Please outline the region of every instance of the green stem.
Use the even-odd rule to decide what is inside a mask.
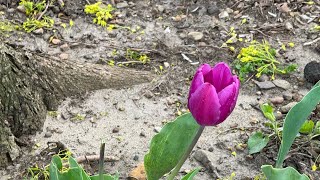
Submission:
[[[206,126],[200,126],[198,130],[196,135],[192,141],[192,142],[185,153],[181,158],[178,163],[172,171],[168,178],[168,180],[173,180],[174,178],[178,173],[180,169],[186,160],[193,149],[198,140],[202,133],[205,127]]]
[[[105,143],[102,143],[100,147],[100,151],[99,164],[99,180],[103,180],[104,168],[104,155],[105,147]]]

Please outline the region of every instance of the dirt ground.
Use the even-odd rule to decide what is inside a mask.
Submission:
[[[60,142],[70,149],[75,157],[99,154],[99,146],[102,141],[106,143],[106,156],[110,156],[112,160],[106,163],[105,170],[111,174],[119,173],[122,180],[126,179],[131,171],[141,163],[148,150],[150,140],[166,122],[173,120],[180,113],[187,112],[187,98],[190,81],[199,64],[206,63],[213,65],[217,62],[222,61],[232,64],[244,43],[234,43],[235,52],[220,46],[229,39],[228,32],[232,26],[239,35],[249,39],[269,41],[275,48],[280,49],[282,43],[294,42],[295,46],[279,53],[278,60],[286,64],[298,64],[297,71],[289,75],[277,75],[276,79],[284,80],[290,84],[284,88],[274,87],[267,90],[258,88],[256,81],[264,81],[253,77],[242,83],[238,102],[234,111],[228,119],[219,126],[206,128],[191,156],[181,169],[181,176],[190,170],[201,166],[201,172],[193,179],[221,179],[230,177],[233,172],[237,175],[233,179],[252,179],[261,172],[260,168],[261,164],[274,164],[278,145],[271,141],[264,151],[250,156],[247,148],[237,148],[238,143],[246,144],[249,136],[253,131],[266,129],[263,124],[266,120],[257,108],[259,104],[269,102],[273,99],[289,93],[292,97],[279,103],[273,103],[281,122],[286,114],[280,112],[281,107],[299,100],[312,86],[303,79],[303,68],[309,61],[318,61],[319,56],[317,40],[319,34],[312,30],[319,20],[319,1],[314,1],[315,5],[309,5],[301,1],[288,1],[276,0],[272,1],[234,0],[223,1],[181,0],[151,1],[152,0],[115,1],[115,17],[110,22],[126,28],[118,28],[111,31],[92,23],[92,17],[83,12],[86,0],[66,0],[64,9],[56,4],[48,9],[48,14],[55,19],[54,29],[46,29],[41,33],[11,32],[8,36],[3,34],[1,39],[12,46],[44,56],[57,56],[67,61],[97,63],[107,67],[112,59],[116,65],[127,61],[126,56],[127,48],[150,56],[150,62],[145,64],[137,63],[123,67],[150,71],[158,76],[152,82],[121,89],[104,89],[88,93],[82,97],[70,97],[62,102],[55,115],[48,114],[43,130],[34,136],[28,137],[34,144],[30,147],[24,147],[21,157],[9,167],[0,171],[0,179],[22,179],[27,174],[26,169],[37,164],[41,167],[49,163],[52,152],[48,152],[47,142]],[[294,166],[301,172],[308,174],[314,179],[320,179],[320,171],[311,171],[311,166],[317,157],[306,158],[298,154],[290,156],[284,164]],[[0,19],[8,19],[15,22],[24,21],[26,16],[17,9],[17,4],[1,2]],[[97,162],[83,164],[87,171],[92,173],[97,172]],[[68,24],[71,18],[74,22],[74,27],[62,28],[61,23]],[[61,42],[54,44],[48,40],[53,36]],[[283,3],[287,3],[290,12],[283,8]],[[299,154],[308,154],[302,148]],[[246,23],[241,23],[244,18],[248,19]],[[113,2],[102,1],[107,4]],[[191,60],[186,60],[185,55]]]

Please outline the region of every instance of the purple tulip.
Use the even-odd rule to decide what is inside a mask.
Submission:
[[[238,95],[239,94],[240,82],[236,75],[233,76],[229,67],[226,63],[220,62],[212,68],[207,64],[203,64],[197,71],[192,81],[189,93],[188,103],[188,107],[193,116],[199,125],[204,126],[213,126],[218,124],[224,121],[228,117],[235,107]]]

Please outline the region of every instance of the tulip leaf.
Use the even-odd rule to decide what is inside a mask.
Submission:
[[[166,124],[161,130],[161,131],[152,138],[149,152],[145,155],[144,159],[144,163],[148,180],[157,180],[161,178],[165,174],[171,171],[177,164],[180,159],[187,150],[196,134],[200,126],[196,122],[190,113],[188,113],[178,117],[178,118],[172,122]]]
[[[284,160],[293,142],[301,127],[319,102],[320,100],[320,80],[303,98],[302,100],[289,110],[288,114],[286,116],[283,127],[282,138],[277,160],[276,165],[277,168],[281,168]]]
[[[291,167],[281,168],[274,168],[270,165],[264,165],[261,167],[263,172],[267,178],[269,180],[310,180],[307,175],[303,174],[300,174],[298,171]]]
[[[193,180],[193,178],[200,170],[200,168],[197,168],[193,170],[184,176],[181,180]]]
[[[307,121],[305,121],[301,127],[299,131],[299,132],[304,134],[308,134],[312,133],[314,126],[314,122],[311,120]]]
[[[259,152],[267,145],[269,141],[269,137],[264,135],[262,132],[255,132],[254,134],[250,136],[248,142],[249,154],[253,154]]]

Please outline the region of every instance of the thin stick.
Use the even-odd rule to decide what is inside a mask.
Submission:
[[[42,17],[46,12],[49,6],[50,2],[49,0],[44,10],[39,16],[37,19],[38,20],[40,20]]]

